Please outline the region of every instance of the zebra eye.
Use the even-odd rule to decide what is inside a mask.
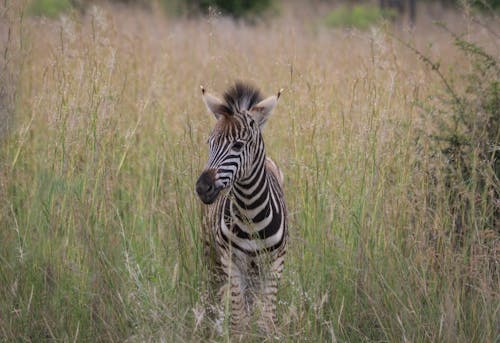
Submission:
[[[244,143],[241,141],[237,141],[233,144],[232,149],[237,152],[241,151],[242,147],[243,149]]]

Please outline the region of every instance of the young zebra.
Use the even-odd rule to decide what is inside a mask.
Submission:
[[[202,89],[203,99],[208,109],[215,115],[217,122],[208,140],[210,150],[208,163],[196,183],[196,192],[204,204],[209,205],[205,207],[203,224],[205,232],[207,253],[216,282],[220,288],[218,294],[223,306],[230,298],[231,314],[231,322],[233,329],[243,329],[249,322],[251,315],[258,314],[258,327],[267,332],[274,331],[276,318],[276,297],[278,282],[283,269],[287,238],[287,214],[282,186],[283,176],[276,164],[266,156],[261,130],[277,104],[281,91],[276,95],[263,100],[259,91],[248,84],[238,82],[226,92],[222,101]]]

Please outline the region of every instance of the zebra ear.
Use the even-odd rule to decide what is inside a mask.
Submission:
[[[202,93],[203,100],[208,110],[213,113],[217,120],[221,118],[221,116],[229,116],[230,112],[227,106],[223,104],[223,102],[216,97],[208,93],[203,86],[200,86]]]
[[[249,111],[254,120],[259,124],[261,129],[273,111],[277,104],[280,96],[283,90],[284,89],[280,89],[280,91],[275,95],[268,97],[252,107]]]

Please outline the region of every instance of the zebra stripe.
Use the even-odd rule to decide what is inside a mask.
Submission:
[[[265,331],[273,330],[275,323],[275,307],[277,285],[283,269],[287,238],[287,212],[281,185],[282,175],[273,161],[266,157],[265,148],[260,129],[277,102],[278,97],[271,97],[263,100],[256,88],[238,83],[223,95],[225,103],[210,95],[206,95],[202,87],[205,103],[218,119],[215,127],[208,141],[210,148],[209,158],[205,170],[197,181],[196,190],[201,199],[210,206],[205,207],[204,224],[208,252],[216,252],[208,255],[214,258],[214,267],[215,279],[221,282],[219,295],[229,286],[231,299],[231,322],[235,328],[244,326],[260,304],[258,324]]]

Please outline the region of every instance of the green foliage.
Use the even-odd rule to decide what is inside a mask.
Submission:
[[[441,175],[448,196],[446,200],[451,215],[450,220],[449,234],[455,246],[460,248],[473,234],[472,227],[480,235],[486,236],[494,227],[498,228],[500,215],[497,202],[500,195],[500,188],[498,182],[500,174],[500,66],[498,58],[486,52],[482,47],[455,34],[447,29],[444,25],[440,25],[452,35],[455,45],[465,56],[469,66],[458,77],[459,83],[453,81],[441,72],[439,63],[435,62],[421,54],[422,58],[441,79],[444,87],[444,96],[437,101],[433,101],[423,114],[435,125],[429,134],[435,150],[435,159],[440,162],[432,173]],[[482,245],[493,249],[492,242],[478,241]],[[431,201],[436,202],[435,194],[429,193]]]
[[[258,15],[270,8],[273,4],[273,0],[203,0],[187,0],[186,2],[189,6],[194,7],[206,12],[211,8],[217,9],[221,11],[226,14],[236,17],[246,17]]]
[[[492,10],[496,10],[500,9],[500,0],[470,0],[470,5],[476,8],[486,11]]]
[[[52,18],[56,17],[63,12],[67,11],[72,8],[70,0],[34,0],[29,7],[29,12],[34,15],[40,16],[44,16]]]
[[[372,26],[380,23],[385,18],[392,18],[395,14],[393,10],[382,10],[376,6],[368,4],[359,4],[361,5],[348,6],[344,5],[339,7],[328,14],[326,21],[327,25],[334,27],[352,27],[365,30]]]
[[[492,10],[496,10],[500,9],[500,0],[441,0],[437,2],[440,2],[443,6],[448,6],[460,8],[464,6],[470,7],[481,10],[487,12]],[[433,3],[438,1],[432,0],[426,0],[423,2],[429,3]]]

